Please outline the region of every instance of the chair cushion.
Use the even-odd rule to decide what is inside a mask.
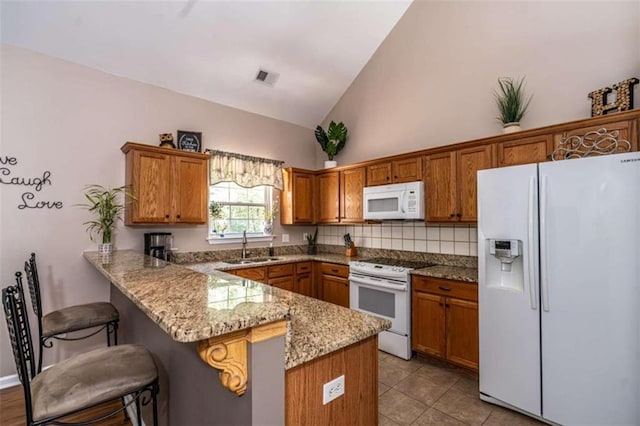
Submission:
[[[31,391],[33,410],[33,417],[36,421],[57,416],[128,394],[154,381],[158,375],[156,365],[150,353],[144,346],[125,344],[95,350],[72,357],[57,364],[37,375],[31,382]]]
[[[96,302],[87,304],[71,306],[51,312],[44,316],[42,320],[43,324],[43,336],[48,337],[63,333],[81,330],[106,324],[119,318],[119,314],[115,307],[110,303],[106,302]]]

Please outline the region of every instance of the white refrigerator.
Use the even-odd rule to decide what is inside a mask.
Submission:
[[[640,152],[484,170],[478,173],[479,336],[480,340],[479,378],[481,399],[517,410],[552,423],[567,425],[640,425]]]

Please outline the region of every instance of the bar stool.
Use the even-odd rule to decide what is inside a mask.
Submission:
[[[115,345],[117,345],[117,331],[119,320],[119,313],[111,303],[105,302],[98,302],[67,307],[49,313],[43,316],[39,280],[36,263],[35,253],[31,253],[30,258],[25,263],[25,271],[33,310],[38,320],[38,336],[39,350],[37,368],[38,373],[42,372],[43,349],[53,347],[53,339],[66,341],[81,340],[90,337],[106,329],[107,339],[107,346],[111,346],[111,333]],[[96,327],[100,328],[86,335],[72,338],[60,336],[67,333],[91,329]],[[21,279],[17,286],[22,291]]]
[[[84,424],[96,422],[113,416],[126,409],[130,404],[135,404],[137,415],[137,424],[141,424],[141,405],[152,403],[153,425],[157,425],[157,395],[159,391],[157,367],[150,352],[142,346],[128,344],[102,348],[74,356],[50,367],[46,371],[36,374],[31,335],[22,291],[16,286],[10,286],[2,290],[2,301],[18,375],[23,387],[26,412],[26,425],[33,426],[51,423],[66,424],[58,419],[108,402],[131,397],[127,403],[110,413],[88,421]]]

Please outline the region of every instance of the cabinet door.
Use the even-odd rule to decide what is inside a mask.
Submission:
[[[185,223],[202,224],[207,222],[207,202],[208,198],[207,189],[207,164],[206,160],[177,157],[173,159],[175,163],[174,174],[173,199],[175,204],[173,210],[174,221],[180,223]]]
[[[310,174],[294,172],[293,179],[293,192],[292,196],[293,212],[293,224],[299,224],[306,223],[308,224],[313,223],[313,212],[312,208],[313,192],[313,176]]]
[[[458,172],[457,181],[458,199],[456,215],[459,221],[472,222],[477,222],[477,170],[492,168],[491,145],[477,147],[459,150],[457,154],[458,158],[457,170]]]
[[[446,152],[443,153],[426,156],[425,167],[426,167],[425,184],[425,199],[426,211],[425,220],[428,222],[441,222],[456,221],[456,152]]]
[[[451,362],[466,367],[471,368],[478,371],[479,363],[478,303],[452,298],[446,298],[447,346],[447,359]]]
[[[554,135],[553,146],[554,149],[558,147],[563,139],[572,136],[582,137],[589,132],[593,132],[603,128],[610,133],[616,131],[618,132],[618,140],[625,140],[629,142],[631,146],[631,151],[638,151],[638,136],[635,130],[634,121],[630,121],[620,121],[594,126],[587,126],[574,129]],[[626,152],[626,144],[619,144],[618,149],[614,152]],[[579,152],[586,152],[584,149]],[[606,142],[602,145],[607,146]],[[561,158],[555,157],[558,159],[563,159]]]
[[[323,296],[322,300],[349,308],[349,288],[348,279],[346,278],[323,274],[322,276]]]
[[[257,267],[255,268],[246,268],[234,270],[233,273],[238,276],[260,282],[265,283],[267,274],[266,273],[266,267]]]
[[[294,280],[293,276],[286,276],[288,277],[284,277],[269,279],[268,284],[278,288],[294,292]]]
[[[313,292],[312,283],[312,274],[310,272],[296,275],[294,290],[297,293],[307,296],[312,297],[314,296]]]
[[[391,183],[391,171],[392,166],[391,162],[384,162],[367,166],[367,185],[370,186],[385,185]]]
[[[553,149],[552,139],[551,135],[541,135],[497,144],[497,164],[499,167],[506,166],[535,163],[548,161],[548,155],[550,155]]]
[[[427,354],[445,359],[446,354],[445,349],[445,313],[444,300],[446,298],[426,293],[414,291],[412,299],[412,349]]]
[[[322,173],[316,177],[318,193],[317,218],[317,223],[337,223],[339,220],[339,172],[329,172],[327,173]]]
[[[175,219],[171,217],[171,156],[153,152],[132,150],[127,154],[132,156],[130,164],[131,170],[126,171],[131,180],[131,188],[136,200],[132,203],[130,221],[126,224],[145,223],[156,223],[171,222]]]
[[[423,179],[422,172],[422,157],[415,157],[406,159],[393,161],[392,165],[393,175],[393,182],[397,183],[419,181]]]
[[[341,207],[340,222],[347,223],[359,223],[363,222],[363,191],[365,184],[365,167],[357,168],[345,170],[340,173],[341,179],[340,185],[341,201]]]

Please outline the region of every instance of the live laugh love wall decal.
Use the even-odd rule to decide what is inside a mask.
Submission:
[[[51,176],[51,172],[47,170],[43,172],[41,176],[31,177],[14,176],[12,168],[20,163],[16,157],[4,156],[0,155],[0,184],[6,185],[32,187],[34,192],[39,193],[47,185],[52,186]],[[17,204],[18,209],[62,209],[63,205],[62,201],[36,200],[36,193],[29,191],[25,191],[21,196],[21,203]]]

